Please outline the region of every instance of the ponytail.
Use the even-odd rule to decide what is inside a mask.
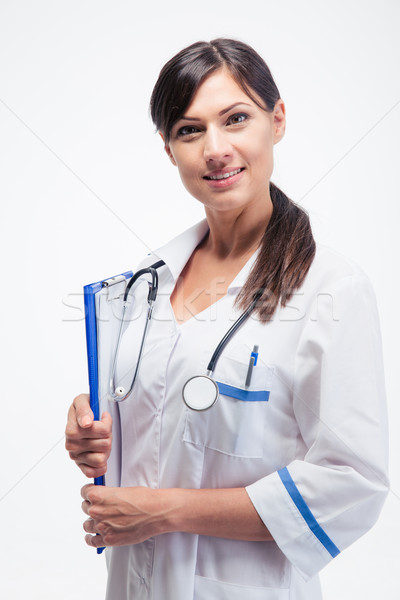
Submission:
[[[273,212],[261,242],[258,256],[246,282],[236,300],[236,305],[242,309],[246,309],[258,293],[262,294],[254,310],[261,320],[270,320],[278,305],[285,306],[295,292],[303,283],[314,258],[316,247],[307,213],[286,196],[277,186],[270,182],[270,194],[273,206]]]

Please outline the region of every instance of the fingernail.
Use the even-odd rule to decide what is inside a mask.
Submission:
[[[86,415],[82,417],[81,422],[81,426],[83,427],[87,426],[91,424],[91,420],[89,416],[87,415]]]

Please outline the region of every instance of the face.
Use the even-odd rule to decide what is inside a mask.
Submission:
[[[273,146],[283,137],[285,125],[285,111],[283,102],[279,99],[273,112],[262,110],[242,89],[224,68],[210,75],[199,88],[185,114],[172,128],[170,139],[165,148],[173,164],[177,166],[183,183],[190,194],[203,203],[207,211],[240,211],[247,207],[264,207],[270,200],[268,183],[273,169]]]

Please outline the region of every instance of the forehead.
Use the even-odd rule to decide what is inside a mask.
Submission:
[[[238,103],[245,103],[257,107],[255,103],[246,93],[233,77],[227,69],[223,68],[213,73],[206,78],[199,87],[193,98],[191,103],[185,112],[185,116],[195,116],[194,112],[218,112],[230,105]]]

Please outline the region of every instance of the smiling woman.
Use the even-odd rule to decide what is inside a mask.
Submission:
[[[204,206],[206,219],[145,258],[137,269],[157,268],[160,292],[146,336],[146,347],[142,360],[134,361],[142,345],[133,322],[126,323],[119,353],[119,383],[128,390],[133,370],[140,365],[133,389],[119,405],[104,402],[102,422],[94,422],[87,395],[78,395],[70,409],[65,439],[70,456],[88,477],[105,475],[107,487],[85,486],[82,491],[88,545],[107,548],[109,575],[108,600],[168,599],[179,600],[256,600],[321,599],[318,572],[333,558],[372,526],[387,494],[386,419],[380,336],[374,295],[367,277],[355,264],[315,244],[307,214],[271,182],[274,146],[285,133],[285,107],[267,65],[251,47],[237,40],[221,39],[193,44],[176,55],[163,67],[151,97],[151,113],[167,154],[189,193]],[[148,281],[142,277],[130,288],[138,306],[149,294]],[[195,389],[195,403],[187,402],[187,386]],[[212,402],[205,397],[212,389]]]
[[[256,220],[250,237],[257,240],[258,256],[247,281],[237,298],[237,305],[244,309],[249,305],[259,289],[265,290],[255,311],[264,319],[271,318],[279,301],[285,305],[303,282],[315,254],[315,247],[308,216],[270,181],[273,168],[273,145],[280,141],[285,131],[285,107],[268,67],[261,57],[249,46],[238,41],[219,38],[210,43],[198,42],[183,50],[165,64],[154,88],[150,104],[152,118],[164,141],[166,150],[173,164],[177,165],[183,183],[190,193],[204,204],[208,221],[219,212],[226,211],[248,204]],[[185,273],[187,290],[192,291],[198,287],[190,276],[191,261]],[[175,309],[176,297],[182,286],[182,282],[176,288],[171,301]],[[230,240],[229,231],[225,229],[224,241]],[[233,277],[231,272],[231,280],[226,279],[225,292]],[[229,252],[221,241],[223,254]],[[202,268],[198,263],[194,276]],[[203,295],[201,307],[206,303]]]

